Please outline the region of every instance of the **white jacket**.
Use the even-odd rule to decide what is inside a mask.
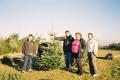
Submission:
[[[86,46],[86,52],[94,52],[95,55],[97,55],[98,49],[98,42],[94,39],[90,39],[92,40],[88,40]]]

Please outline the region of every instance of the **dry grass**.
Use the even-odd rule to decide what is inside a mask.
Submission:
[[[25,79],[26,80],[107,80],[111,79],[109,78],[109,73],[108,69],[110,69],[110,68],[115,61],[120,60],[120,58],[116,59],[111,60],[113,61],[102,60],[104,59],[98,59],[97,62],[99,73],[100,75],[98,77],[94,78],[90,76],[88,76],[88,73],[84,73],[84,75],[82,76],[80,76],[74,73],[68,72],[64,70],[58,69],[46,71],[37,71],[22,73],[19,71],[18,71],[12,67],[8,67],[10,66],[0,64],[0,72],[13,72],[22,74],[22,75]],[[102,55],[109,52],[120,54],[120,51],[114,51],[100,50],[99,53],[99,55]],[[85,71],[89,72],[88,70]],[[113,80],[114,78],[112,79]]]

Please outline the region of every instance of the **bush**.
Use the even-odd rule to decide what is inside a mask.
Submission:
[[[13,34],[11,35],[10,35],[6,41],[9,46],[9,48],[11,52],[18,52],[19,46],[18,42],[19,43],[18,37],[19,39],[19,35],[17,34]]]
[[[15,33],[9,36],[10,37],[3,39],[2,37],[0,40],[0,54],[4,54],[12,52],[12,53],[17,52],[21,52],[22,51],[22,47],[24,42],[27,38],[28,37],[25,37],[21,39],[19,39],[19,34]],[[38,46],[40,39],[40,37],[34,37],[33,40],[35,42],[36,48]]]
[[[0,42],[0,53],[5,54],[10,52],[10,50],[6,41],[7,40],[1,39]]]
[[[21,48],[21,45],[19,43],[19,39],[18,41],[19,35],[17,34],[13,34],[8,37],[9,38],[4,39],[0,39],[0,53],[4,54],[12,52],[19,52]]]
[[[44,43],[48,46],[41,47],[43,48],[39,47],[38,52],[39,50],[38,54],[41,55],[38,59],[34,60],[33,64],[33,68],[38,70],[43,69],[51,69],[60,68],[62,66],[62,62],[61,57],[62,59],[61,53],[61,49],[60,42],[56,41],[51,42],[53,43],[50,42]],[[42,55],[40,50],[40,48],[42,51]]]

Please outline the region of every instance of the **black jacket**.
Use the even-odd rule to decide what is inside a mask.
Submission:
[[[82,38],[80,39],[81,47],[84,51],[86,47],[86,43],[84,39]]]
[[[71,52],[71,49],[72,43],[74,40],[74,38],[70,35],[71,36],[67,37],[64,38],[63,49],[64,52]]]
[[[85,49],[86,47],[86,43],[84,39],[82,37],[80,40],[81,45],[81,49],[79,53],[78,57],[83,58]]]

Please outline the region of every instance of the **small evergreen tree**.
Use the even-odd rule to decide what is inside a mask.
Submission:
[[[19,47],[18,43],[19,43],[18,37],[19,39],[19,34],[15,34],[17,33],[10,35],[8,39],[6,40],[6,44],[7,43],[9,48],[11,52],[18,52]]]
[[[33,64],[33,68],[38,69],[36,70],[45,69],[51,69],[60,68],[62,65],[62,55],[61,50],[62,52],[61,43],[59,41],[55,41],[52,37],[51,41],[45,43],[43,43],[47,45],[43,47],[40,47],[43,45],[40,45],[39,49],[38,47],[38,54],[41,55],[38,59],[34,60]]]

